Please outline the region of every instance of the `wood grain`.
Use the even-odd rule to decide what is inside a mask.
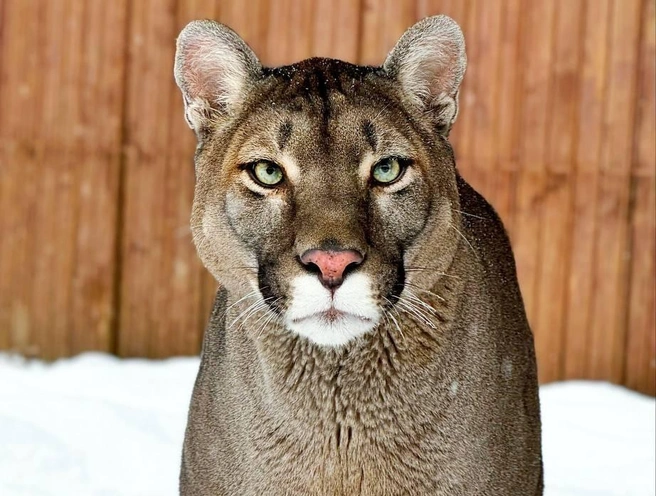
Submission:
[[[362,0],[363,11],[362,16],[362,26],[360,48],[358,63],[368,65],[381,65],[404,31],[415,22],[415,3],[411,0]]]
[[[593,302],[595,287],[593,279],[595,242],[597,223],[595,212],[598,194],[598,183],[604,124],[603,118],[608,85],[607,74],[611,4],[610,0],[602,0],[593,4],[588,2],[585,9],[582,33],[584,38],[580,74],[579,106],[578,115],[579,126],[574,179],[574,202],[568,271],[569,275],[567,312],[568,324],[563,353],[563,369],[565,377],[582,378],[587,376],[590,351]]]
[[[515,200],[516,210],[513,242],[520,285],[524,299],[528,318],[534,332],[537,350],[545,356],[539,367],[540,378],[553,378],[553,356],[559,351],[548,349],[551,329],[537,326],[539,306],[545,303],[538,299],[539,282],[543,268],[541,264],[542,242],[540,229],[545,198],[549,193],[549,184],[546,167],[547,153],[547,132],[549,128],[551,92],[551,74],[555,21],[555,2],[526,2],[522,7],[523,28],[520,61],[522,68],[522,98],[520,119],[519,164]]]
[[[7,1],[3,4],[2,29],[3,37],[1,95],[3,109],[0,127],[2,174],[0,217],[3,235],[0,246],[0,303],[0,327],[10,331],[1,333],[3,346],[27,354],[53,358],[87,350],[112,351],[112,314],[114,310],[114,288],[117,197],[121,143],[120,115],[122,110],[123,43],[125,3],[91,4],[63,0],[47,3]],[[108,20],[118,23],[109,36],[103,27]]]
[[[8,348],[27,354],[48,354],[48,350],[41,348],[35,340],[36,333],[33,322],[40,310],[34,308],[31,296],[33,284],[31,265],[36,238],[34,234],[36,223],[34,214],[38,203],[39,179],[39,165],[37,144],[31,137],[36,135],[36,127],[39,120],[38,110],[41,103],[41,92],[38,86],[40,59],[36,41],[39,25],[37,16],[38,6],[32,3],[16,1],[5,1],[3,5],[2,32],[2,77],[0,81],[0,100],[2,107],[0,114],[0,131],[2,135],[2,160],[0,168],[2,175],[0,199],[0,219],[2,223],[2,237],[0,241],[0,311],[0,331],[8,329],[2,341]]]
[[[597,224],[593,272],[594,290],[594,300],[591,323],[590,360],[587,373],[588,377],[619,382],[623,379],[626,344],[626,332],[627,298],[629,275],[629,242],[628,217],[630,178],[635,117],[635,99],[631,96],[636,90],[639,44],[641,4],[639,0],[615,2],[611,15],[608,72],[608,86],[604,118],[604,137],[602,142],[596,214]]]
[[[656,273],[656,181],[655,177],[656,151],[655,129],[656,111],[655,65],[656,57],[656,16],[655,1],[643,0],[640,57],[638,71],[638,93],[632,169],[630,223],[631,229],[631,257],[628,319],[627,326],[627,344],[624,382],[628,387],[652,395],[656,393],[656,294],[654,277]]]
[[[573,205],[574,201],[572,174],[576,150],[575,145],[578,133],[579,78],[578,73],[582,43],[581,29],[583,4],[579,1],[572,4],[567,0],[560,0],[556,6],[550,88],[551,92],[546,152],[546,188],[543,195],[540,229],[540,277],[536,297],[539,302],[534,327],[540,330],[541,335],[536,348],[541,357],[541,378],[545,383],[563,378],[562,367],[567,318],[567,273]]]
[[[72,274],[73,300],[68,310],[71,320],[71,353],[93,349],[114,350],[117,327],[117,266],[119,219],[121,204],[120,189],[123,133],[122,124],[126,64],[127,2],[123,0],[110,2],[90,2],[86,7],[84,36],[81,44],[84,48],[80,65],[84,70],[78,71],[82,78],[75,90],[81,93],[78,130],[82,133],[82,151],[79,159],[77,232],[75,237],[77,260]]]
[[[131,4],[128,44],[128,75],[126,83],[125,144],[124,197],[122,235],[122,254],[118,353],[123,356],[158,356],[156,339],[169,313],[162,305],[164,288],[160,285],[162,273],[168,270],[161,253],[169,248],[165,245],[162,231],[167,203],[172,200],[167,197],[166,182],[166,153],[169,141],[169,123],[172,102],[170,96],[176,26],[175,20],[176,4],[173,0],[167,1],[147,0]]]
[[[494,192],[493,205],[499,214],[512,240],[515,235],[514,225],[516,209],[515,204],[515,194],[519,165],[519,140],[521,128],[519,123],[522,101],[520,87],[522,75],[522,66],[519,62],[522,30],[521,32],[522,5],[520,0],[510,0],[503,3],[502,15],[500,21],[499,59],[498,74],[495,76],[498,80],[497,104],[498,114],[494,123],[496,142],[496,153],[493,176],[489,188]]]

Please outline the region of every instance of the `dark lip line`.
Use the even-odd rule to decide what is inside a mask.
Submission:
[[[292,322],[299,323],[310,318],[315,317],[319,317],[328,311],[322,311],[318,312],[304,316],[300,318],[296,318],[292,319]],[[369,322],[373,321],[373,319],[365,317],[355,314],[349,312],[339,311],[342,314],[346,316],[351,316],[359,319],[365,321]]]

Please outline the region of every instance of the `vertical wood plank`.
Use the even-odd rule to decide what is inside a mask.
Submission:
[[[554,381],[562,378],[563,351],[567,304],[567,275],[566,268],[569,264],[569,239],[573,198],[572,177],[571,173],[574,161],[578,128],[578,76],[582,38],[581,34],[582,3],[559,0],[556,5],[556,18],[553,59],[551,71],[551,86],[550,117],[547,139],[547,183],[543,196],[540,240],[541,266],[537,295],[538,303],[535,326],[541,336],[536,347],[541,359],[542,380],[546,382]]]
[[[585,378],[587,374],[590,351],[590,340],[593,308],[592,304],[595,290],[593,276],[595,237],[597,222],[595,214],[600,156],[604,125],[603,119],[608,84],[607,77],[608,51],[610,46],[609,35],[611,4],[609,0],[590,1],[585,4],[584,41],[581,65],[579,123],[576,158],[576,173],[574,185],[574,202],[568,287],[567,326],[564,365],[564,376],[570,378]]]
[[[512,240],[514,236],[514,222],[515,212],[514,197],[518,166],[518,143],[520,131],[519,122],[521,99],[518,86],[521,82],[521,66],[518,62],[521,31],[520,27],[521,11],[521,0],[509,0],[504,2],[501,20],[499,49],[498,92],[494,97],[498,99],[498,114],[495,124],[496,128],[497,154],[495,158],[495,170],[490,189],[495,192],[495,200],[493,205],[499,214]]]
[[[110,2],[90,2],[86,3],[81,60],[78,81],[75,88],[79,95],[79,121],[74,129],[81,137],[81,156],[78,164],[80,168],[77,185],[78,207],[75,241],[76,263],[72,272],[72,302],[66,310],[70,315],[70,351],[75,354],[85,350],[101,349],[114,351],[116,324],[117,257],[119,193],[123,106],[124,101],[125,47],[127,24],[127,2],[123,0]]]
[[[469,19],[466,26],[467,34],[472,33],[471,40],[467,45],[468,59],[467,81],[463,86],[463,102],[460,126],[459,146],[461,158],[458,165],[465,179],[492,203],[496,204],[495,189],[492,182],[496,160],[498,139],[497,134],[499,79],[498,75],[500,52],[496,47],[500,44],[502,4],[499,0],[485,1],[478,0],[469,4]]]
[[[37,354],[41,351],[34,342],[32,321],[34,312],[31,299],[32,280],[30,262],[35,240],[32,233],[36,225],[34,214],[38,199],[39,164],[37,160],[37,147],[31,137],[36,135],[36,124],[39,118],[40,95],[37,89],[38,85],[40,58],[36,48],[39,29],[38,6],[32,3],[6,0],[3,5],[2,43],[0,93],[3,110],[0,114],[0,131],[2,135],[2,147],[0,192],[0,219],[3,235],[0,242],[0,328],[8,330],[8,346],[16,351],[27,354]]]
[[[635,162],[633,168],[633,174],[642,177],[653,177],[656,173],[655,169],[656,159],[656,145],[653,139],[656,135],[656,51],[656,2],[652,0],[643,0],[642,21],[640,55],[638,70],[639,85],[636,97],[637,101],[635,142],[634,143]]]
[[[547,130],[549,125],[550,109],[550,87],[551,71],[554,48],[553,47],[556,10],[556,3],[549,1],[542,1],[534,2],[530,1],[524,3],[522,12],[525,25],[523,32],[523,50],[520,62],[523,66],[523,81],[522,90],[524,94],[523,108],[520,118],[522,132],[520,146],[520,154],[521,166],[524,171],[542,172],[545,168],[547,153]]]
[[[553,376],[553,359],[548,348],[550,328],[541,328],[536,325],[540,302],[538,298],[541,256],[540,224],[542,215],[544,198],[549,188],[546,170],[547,146],[547,135],[550,113],[550,90],[556,3],[552,2],[525,2],[522,9],[524,26],[521,58],[523,99],[520,120],[521,131],[520,140],[520,169],[516,193],[516,219],[514,229],[514,247],[519,280],[529,320],[533,329],[538,353],[541,357],[539,368],[540,379]]]
[[[415,22],[415,5],[413,0],[362,0],[363,4],[362,21],[362,28],[359,59],[358,63],[366,65],[381,65],[390,51],[407,28]]]
[[[176,2],[172,0],[162,2],[148,0],[131,4],[128,46],[127,103],[125,121],[126,136],[125,149],[124,191],[120,309],[118,351],[121,356],[152,356],[151,344],[168,315],[167,310],[160,307],[162,289],[157,283],[163,270],[162,263],[162,228],[165,204],[172,199],[166,198],[165,152],[169,145],[168,120],[170,116],[170,93],[174,51]]]
[[[640,0],[614,2],[611,18],[611,37],[607,101],[604,117],[604,136],[601,154],[601,170],[597,203],[597,229],[594,273],[595,287],[590,347],[591,353],[588,374],[590,378],[609,380],[618,383],[623,379],[626,342],[626,323],[628,280],[628,211],[631,161],[632,157],[637,67],[640,26]]]
[[[656,68],[656,3],[652,0],[643,0],[642,5],[642,34],[638,72],[638,87],[633,167],[631,223],[631,282],[629,296],[628,332],[625,365],[625,385],[647,394],[656,395],[656,290],[654,281],[656,253],[656,183],[655,179],[656,145],[654,138],[656,134]]]
[[[522,54],[520,51],[522,31],[522,0],[507,0],[503,5],[500,46],[499,91],[496,96],[499,100],[498,133],[498,158],[500,169],[516,171],[519,158],[519,149],[521,98],[521,80],[523,67],[519,58]]]
[[[43,167],[46,143],[42,141],[35,145],[34,165],[36,169],[35,183],[36,187],[36,200],[32,207],[30,235],[33,242],[26,263],[31,281],[28,290],[28,305],[31,321],[30,345],[39,353],[66,353],[66,343],[53,350],[45,340],[49,340],[50,336],[42,334],[42,328],[50,319],[52,310],[50,288],[48,284],[48,269],[54,262],[51,224],[44,218],[53,206],[57,179],[63,171],[61,154],[51,157],[49,167]],[[49,21],[56,15],[52,7],[59,7],[51,4],[49,8],[42,9],[39,15],[37,36],[31,40],[31,49],[35,51],[40,65],[46,68],[42,78],[35,79],[33,89],[35,98],[30,103],[40,102],[33,110],[38,116],[33,129],[34,135],[48,134],[48,121],[52,119],[53,111],[52,94],[48,95],[47,86],[60,87],[60,73],[54,72],[51,60],[52,55],[39,41],[51,43],[51,47],[56,47],[60,43],[61,31],[56,29]],[[64,114],[61,121],[66,122],[68,116]],[[68,210],[68,205],[64,205],[64,210]],[[67,287],[61,290],[67,293]],[[24,138],[30,141],[29,137]]]
[[[632,233],[631,288],[629,301],[628,334],[625,360],[625,369],[624,384],[645,394],[656,395],[656,298],[654,282],[656,251],[655,241],[656,235],[656,202],[655,198],[656,180],[652,177],[636,177],[633,188],[634,200],[632,220]]]
[[[473,79],[475,96],[473,104],[473,119],[470,123],[471,128],[470,135],[476,134],[479,138],[472,141],[467,153],[477,166],[485,171],[490,171],[489,167],[493,165],[497,156],[498,137],[496,123],[498,119],[499,72],[500,52],[497,48],[501,41],[501,31],[502,1],[498,0],[484,1],[478,0],[474,5],[474,14],[476,18],[474,42],[469,44],[474,50],[475,56],[469,76]]]
[[[9,347],[26,354],[53,358],[85,350],[111,350],[110,324],[114,290],[115,197],[119,167],[121,95],[123,2],[115,2],[105,10],[115,13],[114,38],[105,38],[89,31],[93,24],[93,5],[67,0],[59,0],[47,3],[8,1],[3,4],[2,73],[0,95],[3,105],[0,129],[2,172],[0,224],[4,236],[0,248],[0,293],[0,324],[11,337]],[[87,249],[80,245],[80,233],[87,225],[89,201],[94,194],[107,200],[104,205],[108,210],[93,218],[93,229],[98,231]],[[120,74],[118,78],[97,78],[97,70]],[[104,55],[88,65],[88,53],[96,51]],[[86,180],[90,177],[102,178],[91,190]],[[86,286],[86,273],[92,280],[92,287]],[[94,313],[99,307],[101,315]]]
[[[45,4],[41,11],[43,43],[35,49],[41,51],[43,73],[38,90],[42,96],[40,118],[36,128],[36,135],[40,136],[43,144],[41,150],[43,154],[39,159],[39,197],[35,211],[36,226],[33,232],[35,247],[31,260],[33,278],[32,295],[34,338],[47,358],[63,356],[70,354],[69,329],[72,268],[75,261],[74,247],[76,226],[77,200],[76,187],[79,171],[75,166],[78,140],[75,132],[78,122],[79,109],[77,92],[79,85],[81,36],[84,19],[83,4],[66,1],[58,1]]]
[[[428,16],[439,15],[446,15],[452,18],[462,26],[465,24],[468,10],[467,2],[463,2],[459,0],[416,0],[416,19],[418,20]]]
[[[265,50],[262,54],[258,54],[266,65],[276,66],[289,64],[306,58],[310,55],[312,48],[312,42],[314,2],[295,2],[291,0],[271,0],[269,11],[269,28],[267,32],[267,41]]]
[[[10,337],[10,331],[8,323],[8,316],[9,312],[2,306],[8,303],[9,298],[5,294],[8,288],[8,284],[2,282],[2,275],[6,274],[7,269],[3,264],[1,256],[4,252],[3,247],[4,243],[0,242],[0,349],[9,349],[11,344]],[[5,151],[6,144],[3,138],[2,120],[0,118],[0,208],[4,207],[3,200],[3,194],[7,194],[6,190],[2,186],[4,182],[9,183],[9,178],[6,171],[7,169]],[[6,30],[4,27],[4,0],[0,0],[0,47],[5,46],[5,38]],[[0,48],[0,108],[4,108],[3,104],[2,77],[3,72],[2,70],[3,54]],[[6,215],[2,216],[0,209],[0,232],[4,232]]]
[[[249,45],[264,64],[269,63],[264,59],[267,52],[267,45],[269,26],[269,12],[272,7],[270,0],[251,0],[247,2],[232,0],[220,0],[217,4],[217,20],[227,25],[237,32]],[[274,29],[280,29],[280,26],[273,26]]]
[[[315,0],[314,25],[312,40],[312,56],[328,57],[342,60],[353,63],[357,63],[359,49],[361,10],[363,0]]]

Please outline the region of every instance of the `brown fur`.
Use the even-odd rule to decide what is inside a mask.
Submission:
[[[447,134],[457,114],[457,89],[464,71],[464,51],[452,22],[442,17],[423,21],[405,35],[382,68],[361,67],[330,59],[310,59],[287,67],[262,69],[249,48],[226,27],[207,21],[188,26],[179,41],[175,72],[187,105],[187,118],[200,139],[196,157],[197,182],[192,217],[193,236],[202,261],[222,285],[205,335],[201,364],[190,408],[180,479],[182,495],[499,495],[541,495],[543,490],[537,377],[533,342],[516,279],[514,259],[504,228],[491,206],[458,175]],[[356,272],[371,275],[385,317],[372,331],[339,347],[319,346],[287,330],[281,317],[287,309],[290,277],[307,272],[297,259],[307,248],[356,249],[367,256]],[[393,194],[359,176],[359,165],[372,156],[400,155],[412,158],[412,183]],[[245,185],[240,165],[258,158],[271,160],[298,174],[274,190],[260,195]],[[426,54],[416,47],[432,37],[443,45],[435,69],[451,83],[409,93],[409,86],[423,83],[407,67]],[[216,86],[199,76],[193,51],[207,48],[214,40],[228,56],[232,74],[219,61],[209,62]]]

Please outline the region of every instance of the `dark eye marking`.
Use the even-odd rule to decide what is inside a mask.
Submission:
[[[277,142],[280,151],[282,151],[287,144],[291,136],[293,128],[291,121],[287,120],[280,127],[278,131]]]
[[[364,135],[367,142],[374,152],[376,151],[378,140],[376,135],[375,128],[372,122],[367,120],[362,123],[362,131]]]

